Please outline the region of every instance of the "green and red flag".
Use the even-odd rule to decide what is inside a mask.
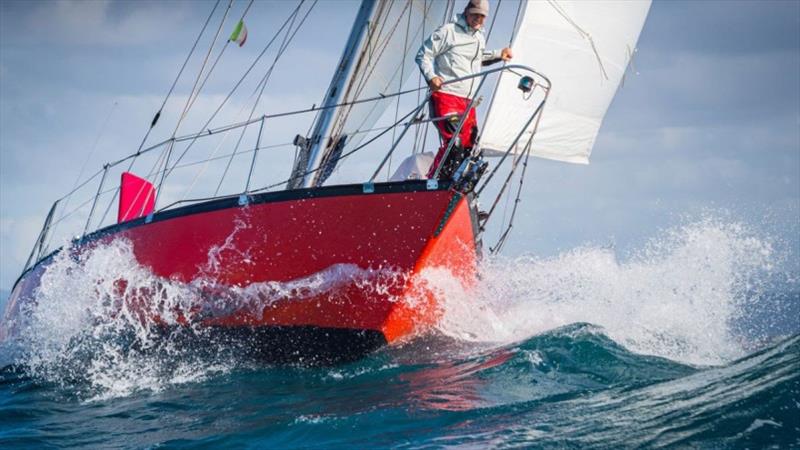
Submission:
[[[244,20],[240,20],[234,30],[229,39],[229,41],[235,42],[241,47],[244,45],[247,38],[247,29],[243,21]]]

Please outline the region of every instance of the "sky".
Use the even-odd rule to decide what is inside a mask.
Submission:
[[[799,1],[654,1],[640,38],[636,58],[606,117],[588,167],[536,160],[531,164],[520,211],[508,249],[509,254],[555,255],[581,245],[614,245],[621,254],[634,251],[670,227],[705,218],[743,224],[757,235],[771,238],[786,252],[786,270],[800,272],[800,15]],[[206,1],[0,1],[0,6],[0,289],[9,289],[19,274],[53,201],[74,187],[79,174],[92,175],[106,162],[135,152],[214,3]],[[359,5],[354,1],[319,1],[275,69],[255,115],[310,107],[323,96]],[[184,134],[200,128],[297,2],[257,2],[248,13],[249,39],[243,48],[230,48],[181,129]],[[169,138],[202,58],[192,59],[147,144]],[[291,148],[282,147],[260,157],[257,184],[275,180],[293,154]],[[275,54],[270,52],[220,117],[235,120]],[[307,130],[311,117],[272,122],[265,132],[271,142],[282,143]],[[514,1],[504,0],[489,47],[500,47],[508,38]],[[225,183],[241,183],[241,168],[235,168]],[[247,3],[236,1],[230,15],[238,17]],[[228,35],[234,23],[230,18],[221,34]],[[197,55],[204,56],[208,42],[199,46]],[[90,197],[98,184],[85,187]],[[179,188],[188,188],[188,177]]]

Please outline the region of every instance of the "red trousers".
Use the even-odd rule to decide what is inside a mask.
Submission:
[[[441,120],[434,122],[441,136],[442,144],[437,153],[427,176],[431,178],[439,165],[442,164],[442,159],[451,139],[452,138],[461,118],[469,105],[470,99],[438,91],[432,93],[431,98],[431,117],[435,119],[443,117],[457,113],[458,119],[453,121],[445,120]],[[461,148],[470,150],[473,146],[477,132],[477,123],[475,110],[473,107],[469,112],[465,121],[459,133],[460,143]],[[450,155],[448,155],[448,161],[454,156],[452,150]]]

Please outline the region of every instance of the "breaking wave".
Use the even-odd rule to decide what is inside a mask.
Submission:
[[[743,225],[707,219],[667,231],[620,263],[613,249],[585,246],[548,258],[531,256],[493,258],[483,261],[478,286],[468,291],[445,269],[429,269],[421,276],[439,294],[444,314],[434,333],[450,340],[445,345],[422,337],[424,348],[412,351],[411,365],[420,360],[419,353],[464,357],[474,351],[505,347],[571,324],[586,323],[629,351],[696,365],[719,365],[744,356],[768,337],[767,326],[755,327],[749,315],[756,309],[762,316],[787,316],[782,303],[767,307],[760,301],[782,256],[769,239],[760,237]],[[97,246],[77,257],[66,250],[56,256],[43,276],[35,301],[26,305],[26,321],[14,348],[0,348],[0,366],[7,360],[22,366],[28,375],[76,393],[81,398],[99,399],[131,395],[139,391],[160,391],[172,385],[202,381],[247,365],[223,342],[199,352],[185,348],[183,339],[163,339],[162,331],[150,317],[157,316],[162,323],[173,324],[240,310],[260,310],[273,302],[330,290],[354,281],[364,287],[385,294],[391,286],[406,282],[401,272],[364,270],[352,265],[338,265],[304,279],[284,283],[268,282],[241,287],[220,287],[204,276],[189,284],[159,278],[137,263],[129,242],[118,240]],[[414,345],[390,350],[402,360]],[[145,308],[136,300],[143,297],[159,299]],[[202,334],[204,330],[190,327],[187,332]],[[209,272],[215,260],[210,253]]]
[[[480,284],[474,294],[467,295],[441,272],[431,271],[426,275],[445,292],[445,316],[439,327],[442,332],[457,339],[505,344],[518,341],[563,325],[584,322],[602,327],[610,338],[635,352],[660,356],[691,364],[720,364],[742,356],[768,336],[770,322],[763,317],[782,317],[788,302],[766,305],[759,302],[769,290],[782,255],[769,239],[759,237],[744,225],[706,219],[668,231],[654,239],[624,262],[619,262],[613,248],[580,247],[551,258],[529,256],[490,259],[483,264]],[[755,310],[761,317],[760,326],[749,319]]]
[[[188,283],[158,277],[137,262],[130,241],[118,239],[112,242],[91,248],[78,255],[70,249],[58,253],[48,265],[33,299],[23,302],[15,318],[18,335],[0,351],[14,354],[0,359],[22,365],[30,376],[71,389],[77,388],[80,396],[94,399],[128,395],[138,390],[158,391],[170,385],[203,380],[210,375],[223,373],[247,363],[230,344],[199,325],[200,320],[242,312],[257,316],[275,302],[309,297],[326,292],[337,292],[341,286],[354,284],[367,291],[371,290],[385,299],[393,287],[405,284],[405,275],[395,270],[368,270],[349,264],[335,265],[307,277],[286,282],[253,283],[244,287],[219,285],[209,274],[219,248],[212,250],[202,276]],[[186,344],[202,340],[204,348],[200,349]],[[390,296],[389,301],[401,301]]]

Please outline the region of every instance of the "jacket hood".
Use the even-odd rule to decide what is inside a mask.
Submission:
[[[481,28],[477,29],[473,29],[469,26],[463,13],[459,13],[454,16],[453,21],[466,32],[471,33],[469,34],[474,34],[482,30]]]

